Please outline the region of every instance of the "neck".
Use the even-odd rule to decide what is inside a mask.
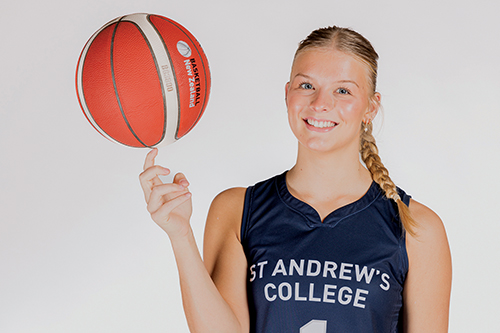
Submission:
[[[287,173],[287,181],[292,191],[307,196],[319,196],[334,197],[346,195],[351,195],[356,196],[365,192],[370,185],[372,181],[370,172],[363,166],[359,160],[359,152],[355,149],[349,149],[341,151],[328,153],[313,151],[299,145],[298,155],[296,165]]]

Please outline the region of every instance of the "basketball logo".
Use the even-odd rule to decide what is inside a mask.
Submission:
[[[185,57],[188,58],[191,56],[191,50],[188,44],[183,41],[179,41],[177,44],[177,49],[180,54]]]

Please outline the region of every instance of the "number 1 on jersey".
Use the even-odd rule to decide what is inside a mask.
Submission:
[[[312,320],[300,328],[300,332],[298,333],[327,333],[327,321],[321,320]]]

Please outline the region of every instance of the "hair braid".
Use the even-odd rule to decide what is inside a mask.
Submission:
[[[360,138],[360,153],[363,161],[370,172],[374,181],[380,186],[385,193],[386,197],[393,200],[397,203],[398,210],[403,227],[410,235],[415,236],[414,228],[416,224],[410,213],[408,206],[404,204],[399,195],[396,186],[389,176],[389,173],[387,169],[383,164],[379,155],[374,136],[372,134],[373,127],[372,123],[366,124],[362,124]]]

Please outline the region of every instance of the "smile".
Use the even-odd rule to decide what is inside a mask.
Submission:
[[[337,123],[330,121],[319,121],[314,119],[308,118],[304,120],[310,125],[316,128],[332,128],[336,126],[337,124]]]

